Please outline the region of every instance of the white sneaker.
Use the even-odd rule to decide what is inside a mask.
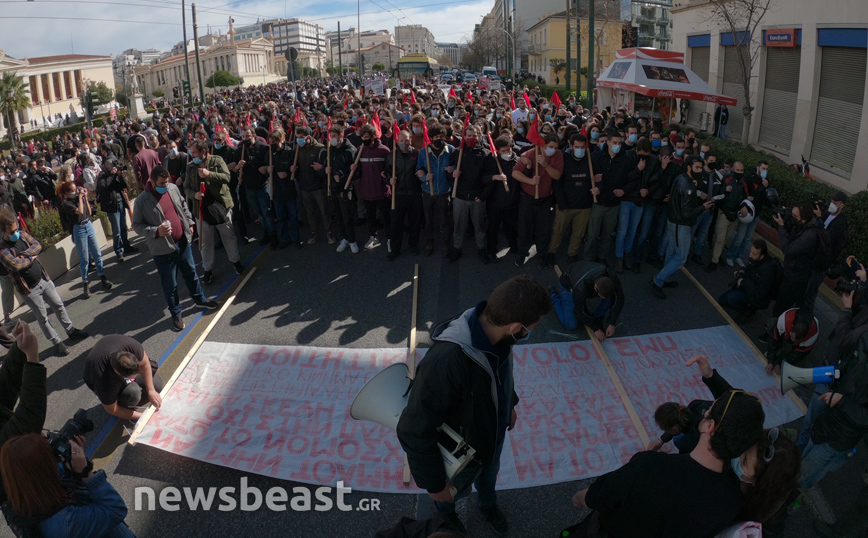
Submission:
[[[376,247],[380,245],[380,243],[379,239],[375,236],[370,236],[369,240],[365,243],[364,248],[367,249],[371,249]]]
[[[352,253],[355,254],[359,253],[360,249],[357,243],[355,242],[349,244],[350,248]]]
[[[349,245],[349,243],[346,239],[342,239],[338,246],[336,250],[339,254],[340,253],[346,250],[346,249]]]
[[[735,264],[742,268],[746,267],[744,262],[741,258],[737,258],[736,260],[735,258]]]
[[[734,266],[733,260],[728,258],[727,257],[726,262],[727,266],[732,267]]]

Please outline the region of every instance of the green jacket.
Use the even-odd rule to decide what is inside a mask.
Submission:
[[[225,161],[219,156],[212,155],[204,162],[199,165],[193,164],[191,159],[188,165],[185,177],[184,186],[185,196],[193,203],[193,216],[196,220],[199,214],[198,203],[194,195],[199,192],[201,182],[205,183],[207,192],[212,198],[228,209],[234,207],[229,189],[230,173]],[[209,170],[211,174],[206,178],[200,178],[198,172],[200,166]]]

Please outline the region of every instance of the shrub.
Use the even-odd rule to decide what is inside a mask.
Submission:
[[[29,232],[41,245],[44,250],[54,245],[69,234],[62,228],[58,211],[54,209],[46,211],[42,211],[34,218],[26,218],[25,223]]]
[[[769,161],[769,177],[770,183],[780,195],[781,205],[789,207],[798,202],[810,202],[814,196],[818,196],[824,200],[826,207],[830,198],[838,189],[826,184],[803,176],[797,169],[778,160],[772,154],[750,147],[746,148],[737,143],[726,142],[703,134],[698,134],[700,139],[708,142],[717,155],[719,163],[728,158],[744,162],[746,173],[754,170],[759,160]],[[848,203],[844,211],[847,216],[849,228],[849,242],[845,250],[846,255],[854,254],[860,260],[868,260],[868,192],[862,191],[849,197]],[[761,214],[762,219],[771,226],[776,227],[767,206]]]

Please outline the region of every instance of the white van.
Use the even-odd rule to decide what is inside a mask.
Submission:
[[[489,77],[498,75],[497,70],[495,67],[490,66],[487,66],[483,67],[481,72],[482,76],[487,76]]]

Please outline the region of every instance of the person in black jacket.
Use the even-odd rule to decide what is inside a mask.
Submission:
[[[498,253],[499,230],[502,228],[511,252],[515,252],[518,247],[518,212],[520,189],[519,183],[512,175],[513,169],[518,161],[518,157],[513,151],[511,140],[508,136],[500,136],[493,142],[498,154],[492,157],[497,159],[495,167],[492,171],[492,175],[487,179],[486,209],[488,226],[487,231],[487,252],[491,261],[496,264],[499,260]]]
[[[635,144],[635,150],[631,150],[628,155],[635,166],[628,176],[620,206],[616,239],[616,272],[620,273],[625,269],[633,269],[630,253],[633,249],[633,245],[642,217],[646,203],[649,199],[652,190],[660,180],[662,173],[658,158],[651,154],[652,148],[650,141],[645,138]]]
[[[273,179],[274,193],[272,202],[278,222],[277,226],[278,248],[282,249],[294,244],[299,248],[304,244],[300,241],[298,219],[298,193],[296,183],[290,179],[291,175],[291,167],[294,160],[294,152],[285,142],[285,132],[279,128],[269,133],[269,142],[272,153]]]
[[[582,260],[573,264],[567,273],[563,273],[559,279],[559,293],[552,293],[552,301],[559,319],[568,330],[574,330],[579,326],[579,322],[592,330],[599,342],[615,335],[618,319],[625,302],[625,295],[619,279],[613,270],[603,264]]]
[[[635,162],[622,151],[622,136],[618,131],[609,130],[607,134],[608,143],[605,150],[592,155],[596,186],[590,191],[598,198],[593,207],[589,222],[585,244],[584,258],[589,261],[601,262],[607,257],[610,249],[612,235],[616,228],[621,202],[629,173],[635,168]]]
[[[455,498],[449,488],[455,486],[458,499],[470,493],[470,483],[475,484],[478,494],[478,505],[488,522],[499,536],[508,532],[508,522],[498,506],[495,488],[506,431],[516,425],[518,397],[514,390],[512,347],[529,336],[530,332],[551,309],[551,302],[545,289],[529,277],[522,274],[499,285],[485,301],[459,315],[436,326],[432,332],[433,344],[419,365],[407,405],[398,421],[397,434],[408,459],[410,470],[417,485],[428,492],[440,513],[450,518],[462,532],[466,532],[455,514]],[[438,430],[444,422],[461,436],[476,452],[472,464],[451,479],[447,477],[442,456],[438,447]]]
[[[58,208],[60,203],[55,190],[55,184],[57,180],[57,174],[49,167],[45,165],[45,160],[41,158],[31,162],[30,169],[30,174],[27,180],[31,191],[35,198],[42,203],[42,209],[47,209],[51,207]]]
[[[46,375],[45,365],[40,364],[37,338],[26,323],[19,321],[10,335],[15,339],[0,366],[0,447],[12,437],[28,433],[40,433],[44,424],[47,406]]]
[[[244,245],[253,241],[248,235],[247,223],[250,219],[249,214],[249,207],[246,190],[239,188],[237,168],[237,161],[241,158],[238,148],[231,147],[228,143],[226,130],[215,132],[214,137],[212,154],[223,159],[230,171],[229,189],[233,204],[233,224],[239,245]]]
[[[749,257],[749,262],[745,268],[735,272],[736,281],[733,286],[719,297],[718,302],[722,307],[731,309],[735,311],[734,319],[738,322],[743,322],[753,316],[756,311],[767,308],[773,295],[777,290],[778,279],[781,272],[780,262],[768,254],[768,246],[764,239],[759,238],[754,241]]]
[[[329,156],[327,151],[328,162],[326,168],[326,174],[330,183],[331,196],[334,213],[341,239],[336,250],[339,253],[344,251],[349,247],[354,254],[359,252],[359,247],[356,241],[355,227],[356,211],[356,203],[351,196],[352,191],[347,191],[343,188],[350,173],[350,169],[355,159],[357,149],[344,137],[344,127],[339,124],[333,124],[329,130],[331,151]]]
[[[472,220],[478,256],[483,263],[489,263],[486,247],[485,206],[485,187],[484,178],[491,176],[494,162],[489,150],[479,143],[479,130],[471,124],[464,133],[464,149],[451,153],[450,164],[445,171],[457,179],[456,197],[452,200],[453,216],[453,229],[452,246],[448,258],[449,262],[455,262],[461,257],[465,234]]]
[[[408,244],[411,252],[414,256],[419,254],[418,246],[421,226],[421,219],[423,212],[421,184],[416,176],[417,163],[419,156],[419,150],[411,146],[411,135],[409,131],[403,129],[398,136],[397,154],[394,156],[396,169],[392,170],[392,159],[387,159],[386,167],[384,174],[391,186],[395,209],[392,210],[390,239],[391,252],[386,256],[389,261],[395,260],[401,253],[403,242],[405,217],[408,223]]]
[[[101,209],[107,214],[112,228],[113,247],[119,263],[124,261],[124,255],[138,252],[138,249],[131,245],[128,238],[127,215],[128,206],[123,193],[128,187],[124,172],[118,170],[118,164],[114,159],[106,162],[102,173],[97,179],[96,196]]]
[[[772,215],[778,226],[781,249],[784,254],[782,280],[780,288],[772,314],[776,318],[782,313],[790,308],[803,306],[806,291],[813,272],[813,263],[820,239],[818,234],[824,231],[812,216],[812,206],[807,203],[798,203],[791,209],[791,217],[785,222],[783,216],[779,214]]]
[[[723,189],[724,199],[717,204],[717,220],[715,226],[715,235],[711,261],[705,268],[705,272],[714,272],[718,266],[726,263],[722,256],[725,245],[733,239],[739,224],[738,218],[741,204],[746,195],[746,188],[744,184],[744,163],[737,161],[732,164],[730,174],[725,172],[721,180]]]
[[[669,240],[664,267],[653,278],[651,285],[653,292],[658,298],[665,299],[664,287],[677,287],[677,282],[671,280],[675,273],[682,268],[686,261],[690,250],[692,238],[692,230],[697,221],[698,216],[713,207],[715,202],[711,200],[704,202],[696,194],[700,180],[703,176],[703,160],[698,156],[692,156],[687,159],[686,165],[687,171],[676,178],[671,190],[668,211],[668,230]]]
[[[570,230],[570,239],[567,251],[569,261],[574,262],[578,260],[581,244],[586,232],[592,211],[593,201],[590,167],[590,155],[587,148],[587,138],[579,132],[570,137],[570,146],[564,153],[564,170],[560,180],[553,182],[553,188],[557,209],[555,215],[552,235],[548,250],[550,259],[554,259],[566,232]]]
[[[840,264],[843,260],[844,251],[847,245],[849,238],[849,231],[847,218],[843,211],[848,202],[848,195],[842,191],[838,191],[832,195],[828,208],[821,208],[818,204],[814,204],[814,214],[825,229],[829,235],[831,246],[831,258],[832,264]]]
[[[260,241],[260,245],[271,244],[272,248],[278,248],[278,240],[274,224],[274,214],[271,208],[271,202],[269,194],[265,188],[268,180],[269,148],[263,141],[257,140],[255,129],[251,126],[247,126],[242,131],[243,144],[239,150],[239,159],[236,164],[236,170],[239,174],[239,183],[246,190],[248,199],[253,206],[263,228],[263,235]]]
[[[752,202],[756,216],[760,214],[767,199],[766,190],[769,186],[768,173],[768,162],[763,160],[758,162],[755,172],[744,175],[744,188],[746,192],[746,199]],[[731,266],[733,261],[740,266],[744,265],[743,259],[748,255],[752,240],[752,236],[760,219],[756,218],[748,223],[740,222],[736,234],[729,247],[727,254],[727,264]]]

